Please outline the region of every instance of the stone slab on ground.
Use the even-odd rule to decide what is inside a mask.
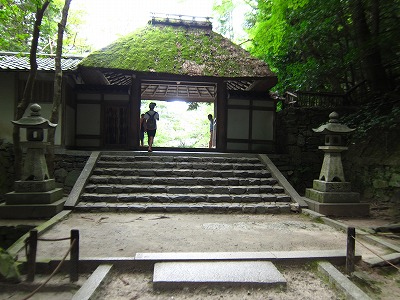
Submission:
[[[248,261],[252,260],[265,261],[270,261],[282,263],[288,262],[290,263],[299,262],[304,263],[317,260],[322,260],[329,261],[336,264],[344,264],[346,257],[346,249],[341,250],[318,250],[296,251],[276,251],[254,252],[174,252],[152,253],[138,253],[134,256],[136,261],[149,261],[158,262],[162,261],[166,262],[179,261],[226,261],[230,260],[241,261]],[[361,256],[357,254],[355,257],[356,261],[360,260]]]
[[[366,294],[352,282],[343,274],[338,270],[334,266],[328,262],[320,262],[318,265],[318,270],[329,278],[329,281],[333,283],[336,287],[346,295],[346,299],[363,300],[370,300],[371,298]]]
[[[153,286],[156,289],[172,289],[203,285],[226,285],[230,286],[235,285],[241,286],[245,285],[254,286],[262,285],[273,286],[286,286],[286,280],[283,276],[271,262],[263,261],[242,261],[196,262],[190,261],[188,262],[168,262],[156,263],[154,267]]]
[[[364,260],[364,262],[368,264],[371,267],[384,266],[389,265],[389,261],[392,264],[396,264],[400,262],[400,253],[393,253],[385,255],[384,255],[380,257],[375,257],[367,259]]]
[[[104,264],[99,266],[77,292],[73,297],[72,300],[84,300],[95,299],[95,295],[100,286],[108,275],[109,275],[112,268],[112,265],[108,264]]]

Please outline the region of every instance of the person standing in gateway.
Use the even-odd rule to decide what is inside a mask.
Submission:
[[[156,105],[153,101],[149,105],[150,110],[149,111],[145,113],[146,125],[147,132],[148,138],[148,152],[152,152],[152,147],[155,135],[156,135],[157,124],[157,120],[159,120],[159,115],[154,109]]]

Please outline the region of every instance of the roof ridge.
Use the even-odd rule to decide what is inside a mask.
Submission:
[[[180,14],[169,14],[157,13],[151,12],[151,18],[148,23],[152,25],[156,25],[179,26],[190,27],[208,29],[212,30],[212,22],[210,21],[213,17],[208,17],[192,16]]]

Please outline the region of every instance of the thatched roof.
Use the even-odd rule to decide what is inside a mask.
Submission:
[[[251,56],[248,52],[224,37],[212,31],[210,26],[190,26],[189,22],[172,23],[154,22],[128,35],[123,37],[106,47],[90,54],[81,62],[80,66],[115,70],[127,70],[137,72],[151,72],[195,76],[208,76],[229,78],[242,77],[276,77],[264,62]]]

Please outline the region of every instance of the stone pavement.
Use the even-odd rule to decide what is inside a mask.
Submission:
[[[166,262],[156,263],[154,267],[153,284],[154,288],[159,289],[171,289],[185,287],[204,285],[213,285],[217,284],[224,285],[235,285],[258,286],[264,285],[273,286],[286,286],[286,280],[274,265],[268,261],[219,261],[221,262],[210,261],[196,262],[190,261],[184,262]]]

